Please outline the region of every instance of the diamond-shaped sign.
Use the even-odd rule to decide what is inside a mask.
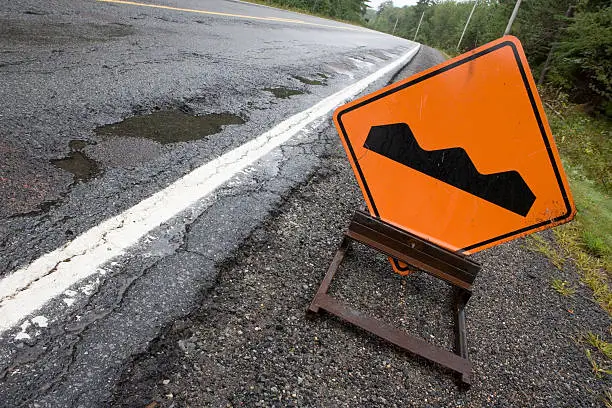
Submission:
[[[465,254],[470,254],[515,238],[569,221],[574,217],[575,209],[569,188],[545,114],[520,43],[515,37],[507,36],[340,107],[334,114],[335,123],[371,214],[447,249]]]

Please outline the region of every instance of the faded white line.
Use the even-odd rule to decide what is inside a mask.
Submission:
[[[310,108],[287,119],[256,138],[201,166],[160,191],[120,214],[111,218],[92,228],[65,245],[40,257],[29,265],[0,280],[0,334],[12,327],[78,282],[94,274],[101,266],[118,257],[152,230],[209,195],[241,171],[291,138],[314,121],[324,116],[345,101],[357,95],[373,82],[404,65],[417,53],[420,46],[418,44],[402,57],[361,80],[326,98]]]

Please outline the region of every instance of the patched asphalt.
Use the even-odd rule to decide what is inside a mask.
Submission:
[[[0,66],[3,104],[0,110],[0,278],[63,245],[99,223],[126,210],[201,165],[264,133],[280,122],[392,62],[416,44],[378,33],[299,24],[275,20],[264,21],[87,1],[57,1],[41,3],[28,0],[1,5]],[[244,241],[320,164],[331,142],[324,130],[331,125],[320,119],[201,202],[151,232],[125,254],[100,268],[95,275],[79,283],[0,336],[0,406],[81,407],[107,406],[123,369],[170,323],[193,312],[218,276],[218,264],[239,248]],[[182,135],[182,141],[128,134],[129,125],[120,136],[99,130],[131,118],[145,118],[158,113],[176,112],[201,118],[230,118],[225,125],[211,124],[192,141],[192,134]],[[172,5],[249,15],[292,18],[335,26],[344,24],[235,1],[196,2],[182,1]],[[283,89],[292,95],[276,95],[267,89]],[[371,89],[382,86],[389,78],[382,78]],[[187,130],[199,131],[199,122]]]
[[[59,0],[45,3],[25,0],[0,6],[0,67],[3,103],[0,109],[0,229],[0,277],[67,242],[71,237],[68,230],[77,235],[146,198],[195,168],[259,135],[292,114],[304,110],[406,51],[412,44],[405,40],[367,31],[344,30],[279,21],[261,21],[100,2]],[[179,110],[198,116],[225,113],[238,115],[246,124],[224,126],[219,133],[191,142],[181,142],[163,145],[147,139],[106,137],[98,134],[97,129],[135,116],[152,114],[161,110]],[[183,2],[172,5],[186,8],[220,10],[237,14],[290,18],[335,25],[342,24],[261,6],[232,1]],[[53,164],[74,154],[70,146],[75,140],[86,144],[80,153],[97,164],[98,169],[93,176],[84,180]],[[280,99],[267,90],[273,88],[299,90],[302,94]],[[327,77],[322,85],[308,85],[294,77],[321,78]]]
[[[578,337],[587,330],[606,335],[610,322],[569,270],[558,271],[542,256],[527,251],[521,239],[475,256],[484,265],[467,310],[470,352],[475,366],[475,383],[469,391],[458,389],[451,374],[326,315],[307,317],[305,313],[353,211],[364,203],[329,118],[317,123],[203,201],[150,233],[139,245],[92,277],[50,302],[38,314],[50,317],[47,326],[31,320],[0,337],[0,406],[75,407],[120,406],[452,406],[596,406],[609,381],[595,378]],[[227,19],[91,2],[56,1],[43,3],[28,0],[2,5],[0,65],[5,103],[0,110],[0,192],[4,198],[0,210],[0,277],[67,242],[97,223],[126,209],[195,168],[258,135],[291,114],[302,111],[405,51],[411,44],[392,38],[320,27],[315,30],[286,23]],[[357,246],[346,261],[331,292],[355,306],[446,348],[453,344],[450,289],[421,273],[404,278],[392,274],[385,257]],[[194,115],[229,113],[239,116],[246,123],[223,126],[220,132],[195,141],[163,144],[148,139],[99,135],[95,129],[136,116],[176,110]],[[292,13],[236,2],[197,2],[185,0],[168,5],[283,17]],[[425,47],[405,69],[372,85],[371,90],[442,61],[441,54]],[[552,277],[563,277],[579,288],[575,296],[563,298],[550,287]],[[80,179],[56,164],[75,155],[83,175]],[[288,98],[277,98],[269,89],[282,89]],[[306,84],[300,77],[323,82]],[[300,15],[311,22],[325,21]]]

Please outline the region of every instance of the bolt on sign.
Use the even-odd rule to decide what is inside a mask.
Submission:
[[[521,44],[515,37],[506,36],[497,40],[349,103],[337,109],[334,115],[334,121],[370,212],[374,216],[449,250],[467,255],[516,238],[570,221],[576,210],[554,141]],[[392,261],[395,270],[403,275],[407,267]]]

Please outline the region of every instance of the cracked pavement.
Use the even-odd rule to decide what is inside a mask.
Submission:
[[[611,384],[595,379],[575,338],[586,327],[605,333],[610,319],[590,300],[584,287],[569,305],[547,283],[556,273],[548,261],[525,250],[520,240],[476,256],[484,267],[468,309],[468,340],[476,371],[474,387],[467,393],[457,388],[448,373],[324,316],[306,320],[304,312],[322,277],[352,210],[363,203],[328,114],[235,176],[212,193],[145,234],[133,245],[0,336],[0,407],[213,406],[501,406],[598,406],[600,392]],[[0,279],[47,253],[65,245],[102,222],[116,216],[202,166],[263,134],[277,124],[390,63],[414,44],[378,33],[296,24],[278,19],[286,18],[333,26],[342,24],[238,1],[166,0],[164,5],[277,19],[262,21],[80,0],[18,1],[0,5],[0,97]],[[418,334],[443,347],[451,343],[448,302],[441,301],[449,289],[423,275],[402,278],[389,272],[387,259],[359,248],[349,265],[359,272],[331,287],[341,297],[398,325],[416,328]],[[100,135],[98,127],[162,111],[193,115],[232,114],[245,123],[223,125],[220,132],[191,141],[162,144],[150,139]],[[443,61],[439,53],[424,46],[409,65],[374,82],[369,91]],[[80,151],[85,175],[94,161],[99,171],[82,179],[52,163]],[[57,267],[77,261],[79,252],[55,261]],[[289,98],[276,98],[269,88],[293,91]],[[122,219],[105,234],[125,226]]]
[[[259,136],[288,117],[302,111],[386,65],[414,46],[407,41],[361,29],[339,30],[340,23],[235,1],[165,2],[174,6],[264,17],[299,19],[326,27],[304,25],[278,20],[262,21],[87,1],[56,0],[44,3],[27,0],[0,5],[0,72],[2,76],[0,119],[0,279],[57,248],[65,248],[91,228],[116,216],[196,169]],[[290,140],[245,169],[215,191],[144,235],[137,243],[55,298],[16,326],[0,334],[0,407],[107,407],[123,370],[166,326],[192,312],[216,283],[221,265],[238,250],[256,228],[278,210],[285,198],[305,184],[338,141],[328,116],[310,124]],[[201,117],[208,114],[233,114],[245,123],[222,126],[220,132],[191,141],[161,144],[149,139],[100,135],[96,129],[129,117],[174,110]],[[16,284],[18,289],[5,293],[1,303],[60,273],[93,248],[85,244],[30,281]],[[115,219],[114,224],[98,237],[98,244],[114,245],[112,232],[123,228],[126,219]],[[53,163],[73,159],[76,151],[80,155],[72,174]],[[267,88],[295,90],[297,95],[277,99]],[[371,85],[371,90],[386,84],[393,72]],[[436,61],[426,56],[426,65]]]

